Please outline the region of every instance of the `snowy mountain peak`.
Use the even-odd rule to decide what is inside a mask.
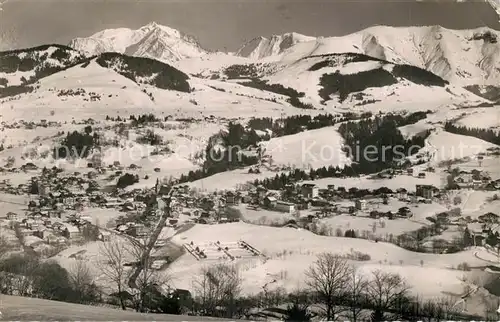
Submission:
[[[106,52],[113,52],[124,53],[131,56],[145,57],[167,62],[172,62],[187,58],[198,57],[207,54],[193,37],[186,35],[175,29],[154,22],[148,24],[136,30],[125,28],[107,29],[96,33],[86,38],[77,38],[72,40],[69,44],[70,47],[84,52],[89,55],[97,55]]]
[[[289,48],[299,43],[304,42],[313,41],[317,38],[306,36],[295,32],[291,32],[280,35],[273,35],[269,38],[261,37],[257,37],[246,43],[238,50],[237,55],[250,58],[257,59],[280,55]]]

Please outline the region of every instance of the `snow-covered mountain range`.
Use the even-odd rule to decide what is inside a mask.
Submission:
[[[472,30],[452,30],[438,26],[416,27],[399,27],[375,26],[355,33],[340,37],[317,38],[304,36],[296,34],[287,34],[280,36],[273,36],[270,40],[264,38],[254,40],[244,46],[238,53],[247,57],[278,61],[289,64],[309,56],[337,53],[359,53],[401,64],[408,64],[426,69],[449,81],[464,84],[497,84],[500,76],[500,45],[498,41],[500,32],[487,28],[480,28]]]
[[[306,57],[317,55],[340,53],[358,53],[400,64],[407,64],[425,69],[453,83],[464,85],[494,85],[500,82],[500,32],[487,28],[479,28],[471,30],[451,30],[439,26],[405,27],[374,26],[355,33],[339,37],[312,37],[293,32],[269,37],[258,37],[245,44],[237,51],[236,55],[247,59],[251,62],[259,61],[290,65]],[[191,37],[186,36],[177,30],[154,23],[151,23],[136,30],[126,28],[110,29],[99,32],[87,38],[78,38],[71,41],[69,46],[90,55],[106,52],[117,52],[132,56],[152,58],[168,63],[182,64],[184,60],[191,59],[190,64],[195,63],[194,59],[212,60],[213,53],[209,54]],[[234,60],[234,54],[218,53],[217,60],[223,59]],[[200,70],[210,68],[207,64],[201,64]]]
[[[107,29],[94,34],[86,38],[77,38],[72,40],[69,44],[70,47],[84,52],[88,55],[95,55],[107,52],[117,52],[132,56],[146,57],[168,62],[177,61],[185,58],[198,57],[207,53],[198,43],[194,38],[184,34],[174,29],[153,22],[136,30],[127,28]]]
[[[88,38],[78,38],[72,41],[69,47],[54,45],[0,53],[0,64],[7,66],[0,70],[0,89],[4,88],[5,97],[25,90],[11,86],[33,85],[43,78],[79,64],[87,65],[94,56],[99,66],[111,69],[140,85],[147,84],[163,89],[189,92],[194,80],[205,84],[207,78],[224,82],[228,81],[242,83],[244,78],[253,78],[253,83],[243,84],[266,93],[284,94],[283,103],[295,106],[322,108],[326,105],[357,106],[387,101],[383,96],[390,93],[397,102],[416,100],[410,93],[432,87],[432,92],[444,99],[464,101],[474,104],[496,101],[497,84],[500,80],[500,32],[486,28],[456,31],[437,26],[400,28],[384,26],[376,26],[341,37],[311,37],[292,32],[267,38],[257,38],[243,46],[236,54],[206,51],[193,39],[172,28],[151,23],[136,30],[124,28],[104,30]],[[289,93],[304,93],[300,97]]]

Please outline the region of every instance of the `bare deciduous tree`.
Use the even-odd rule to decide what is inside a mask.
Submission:
[[[350,320],[354,322],[358,321],[363,309],[360,304],[366,299],[366,289],[368,285],[368,282],[364,276],[360,274],[355,268],[352,268],[350,272],[350,277],[347,286],[349,301]]]
[[[0,260],[5,256],[6,256],[10,249],[10,246],[8,241],[6,237],[4,236],[0,236]]]
[[[75,296],[75,300],[78,303],[95,303],[98,299],[98,290],[96,285],[94,281],[94,277],[91,271],[85,262],[80,260],[77,260],[69,271],[68,274],[70,284],[74,290]]]
[[[123,310],[126,310],[125,299],[126,299],[125,292],[128,275],[128,271],[125,267],[126,261],[126,255],[125,248],[116,239],[110,240],[112,241],[102,243],[100,247],[100,254],[103,258],[103,261],[99,261],[98,264],[99,268],[102,273],[113,285],[116,290],[119,299],[120,305]]]
[[[156,271],[151,268],[152,260],[150,254],[147,252],[148,240],[140,240],[128,239],[129,242],[126,245],[127,250],[137,265],[140,265],[141,269],[140,272],[135,281],[135,285],[137,286],[137,292],[135,300],[135,309],[139,312],[145,312],[147,308],[147,301],[153,288],[161,287],[167,284],[169,279],[165,274],[161,275]]]
[[[306,272],[306,283],[311,290],[318,298],[318,302],[324,305],[327,320],[330,321],[334,320],[337,314],[345,311],[344,307],[335,305],[338,300],[347,292],[346,288],[349,281],[351,269],[346,260],[337,255],[330,253],[322,253]]]
[[[203,268],[200,275],[194,282],[194,287],[200,301],[201,309],[204,314],[212,316],[220,315],[217,308],[221,307],[225,308],[225,315],[228,317],[232,317],[235,310],[235,301],[241,290],[241,279],[237,267],[231,265],[221,264],[216,264],[218,265]]]
[[[373,272],[371,280],[367,287],[367,294],[371,302],[375,309],[374,316],[374,320],[378,321],[383,319],[384,312],[396,307],[397,303],[407,295],[409,288],[401,276],[397,274],[389,273],[378,270]]]
[[[421,308],[421,312],[419,312],[422,320],[431,322],[434,321],[443,321],[456,320],[459,309],[454,305],[456,301],[449,298],[441,298],[427,301],[422,304]]]

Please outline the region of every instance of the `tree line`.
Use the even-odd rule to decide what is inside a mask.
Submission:
[[[457,126],[450,122],[447,122],[444,127],[445,131],[455,134],[470,136],[492,143],[500,146],[500,133],[492,129],[472,128],[464,126]]]
[[[355,122],[348,122],[341,124],[338,130],[348,147],[345,150],[349,156],[357,163],[361,173],[374,173],[391,167],[395,167],[404,162],[407,157],[417,153],[421,148],[425,146],[425,140],[430,134],[429,130],[423,133],[408,139],[404,138],[398,127],[414,123],[421,119],[426,117],[425,113],[420,112],[417,114],[412,114],[408,116],[395,115],[390,114],[362,120]]]

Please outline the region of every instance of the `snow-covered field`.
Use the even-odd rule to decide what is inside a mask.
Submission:
[[[297,168],[318,168],[329,165],[342,167],[351,163],[349,159],[342,150],[343,144],[343,139],[334,127],[326,127],[321,129],[302,132],[297,134],[272,139],[264,143],[265,153],[271,157],[273,165],[282,165],[291,166]]]
[[[264,168],[261,168],[261,173],[249,173],[249,168],[245,168],[243,169],[233,170],[220,173],[210,176],[206,178],[187,183],[190,187],[201,191],[205,191],[210,192],[210,191],[233,190],[247,183],[255,181],[257,179],[261,180],[266,178],[273,177],[277,174]]]
[[[369,271],[376,268],[398,272],[408,278],[408,283],[414,288],[414,292],[423,296],[442,297],[442,291],[456,292],[460,294],[462,290],[458,278],[462,276],[463,272],[451,270],[460,263],[467,262],[471,265],[478,265],[484,263],[474,256],[474,251],[445,255],[424,254],[410,252],[390,244],[359,239],[328,237],[318,236],[304,230],[289,228],[276,228],[250,225],[243,223],[235,223],[219,225],[197,225],[190,230],[174,237],[174,241],[178,243],[188,243],[192,242],[196,245],[212,242],[229,243],[243,240],[267,255],[269,259],[265,260],[260,258],[251,259],[245,258],[237,261],[244,283],[244,293],[254,293],[259,292],[264,284],[276,278],[277,282],[272,284],[272,287],[283,287],[291,291],[304,282],[304,272],[321,252],[332,252],[341,255],[348,255],[355,251],[370,255],[371,259],[365,262],[354,262],[354,264]],[[171,266],[169,273],[176,287],[191,289],[193,278],[199,274],[200,269],[211,262],[197,261],[191,254],[185,254]],[[437,276],[423,286],[419,283],[424,276]]]
[[[431,134],[427,141],[429,146],[427,146],[423,149],[428,149],[433,155],[432,162],[435,164],[448,160],[458,160],[474,156],[482,152],[486,152],[488,148],[496,147],[494,144],[473,137],[460,135],[442,131],[438,131]]]
[[[72,320],[82,321],[85,320],[92,320],[96,321],[105,320],[149,321],[183,321],[187,320],[194,321],[223,321],[225,320],[207,317],[186,316],[159,314],[147,314],[137,313],[133,311],[124,311],[117,309],[83,305],[31,298],[2,295],[0,297],[0,310],[2,319],[11,320],[53,321]]]
[[[474,128],[478,128],[489,129],[489,128],[496,129],[500,128],[500,110],[498,106],[493,107],[481,109],[475,109],[473,112],[458,120],[457,119],[456,125]]]

